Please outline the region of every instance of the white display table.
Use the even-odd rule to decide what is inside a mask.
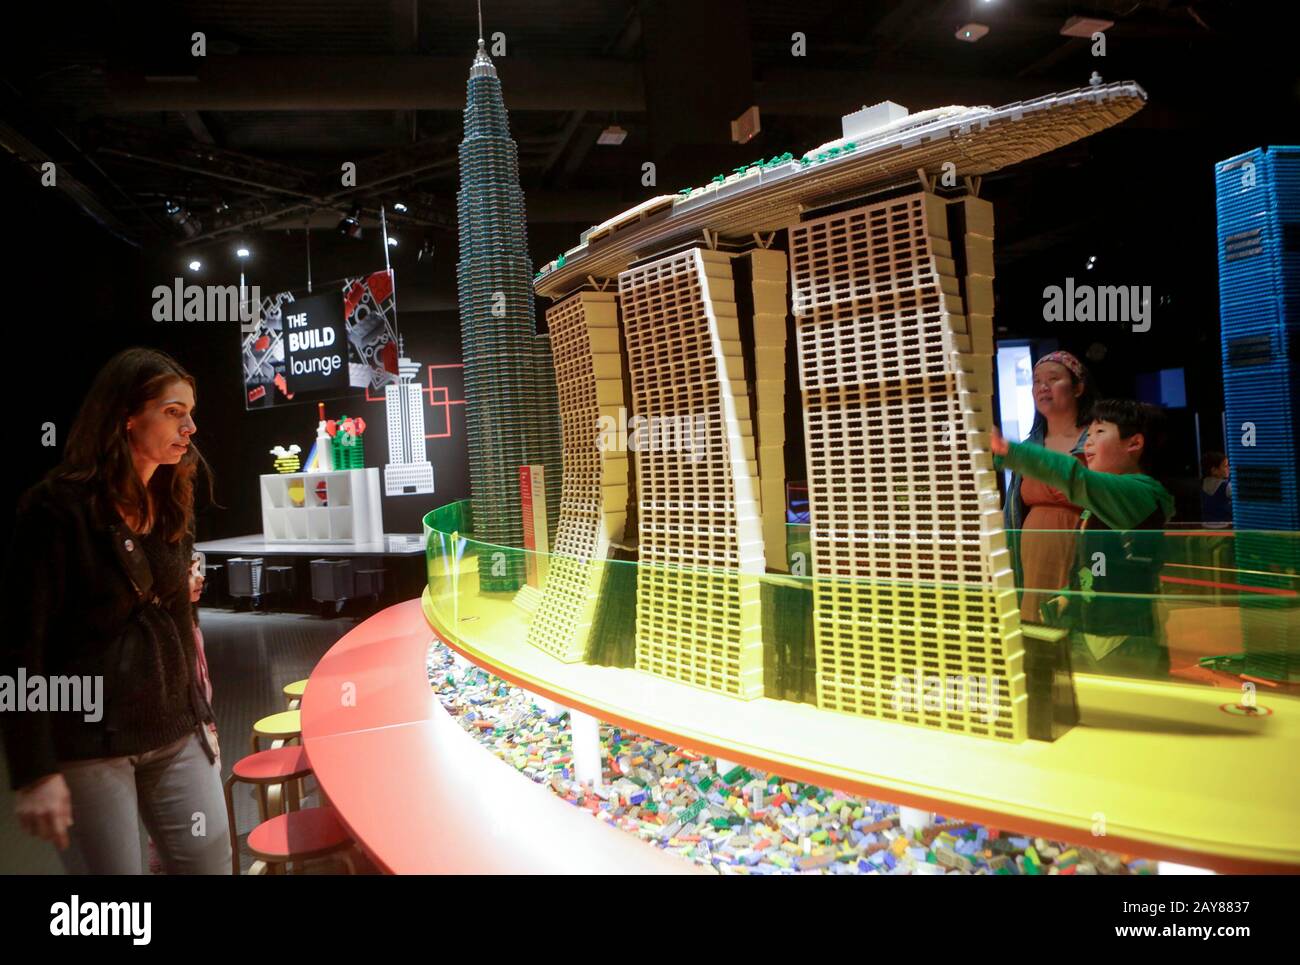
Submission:
[[[340,544],[373,543],[383,539],[380,474],[377,468],[311,473],[266,474],[260,477],[261,501],[265,541],[275,543],[303,543]]]

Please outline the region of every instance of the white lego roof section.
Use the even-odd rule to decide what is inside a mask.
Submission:
[[[906,118],[909,113],[906,108],[891,101],[884,101],[869,107],[865,106],[859,110],[844,116],[842,122],[843,137],[847,139],[860,138],[888,124]]]
[[[943,120],[964,113],[975,115],[992,112],[986,107],[945,106],[910,114],[899,105],[887,101],[844,116],[842,120],[843,136],[805,152],[804,157],[812,157],[851,142],[860,147],[905,129],[923,126],[931,122]],[[881,107],[893,110],[880,111]]]

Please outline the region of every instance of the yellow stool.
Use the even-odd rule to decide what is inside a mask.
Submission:
[[[282,692],[288,703],[287,704],[289,710],[296,710],[301,708],[301,701],[308,681],[305,678],[291,683],[284,686]]]
[[[251,741],[252,753],[257,754],[262,750],[260,739],[270,740],[270,748],[275,749],[294,743],[301,745],[301,730],[300,711],[295,709],[272,714],[262,718],[253,725]],[[267,797],[267,807],[262,817],[281,813],[283,802],[281,787],[277,785],[269,790]],[[301,779],[297,779],[297,791],[300,798],[306,797],[306,789]]]
[[[253,725],[251,744],[252,752],[257,753],[262,749],[258,739],[270,739],[272,748],[281,746],[295,740],[300,742],[301,734],[300,711],[295,709],[272,714],[262,718]]]

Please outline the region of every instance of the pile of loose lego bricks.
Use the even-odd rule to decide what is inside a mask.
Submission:
[[[603,786],[593,789],[576,781],[566,713],[548,714],[527,692],[464,662],[436,640],[428,656],[428,676],[445,709],[480,743],[535,782],[548,785],[557,795],[621,830],[725,874],[784,874],[813,872],[837,874],[993,874],[998,875],[1155,874],[1155,862],[1004,833],[970,823],[942,820],[910,837],[900,829],[897,807],[768,775],[737,766],[720,775],[712,758],[601,724]]]

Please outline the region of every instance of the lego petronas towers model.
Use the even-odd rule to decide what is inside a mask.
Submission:
[[[557,461],[559,432],[554,374],[536,336],[531,264],[527,251],[524,200],[519,181],[517,149],[509,134],[507,115],[497,72],[481,40],[469,75],[463,139],[459,151],[461,186],[458,195],[460,253],[457,270],[464,362],[470,476],[475,539],[499,547],[523,546],[519,468],[531,464],[545,465],[548,514],[552,533],[558,511],[561,468]],[[500,551],[486,555],[479,563],[480,588],[487,591],[513,591],[523,582],[523,553]]]

